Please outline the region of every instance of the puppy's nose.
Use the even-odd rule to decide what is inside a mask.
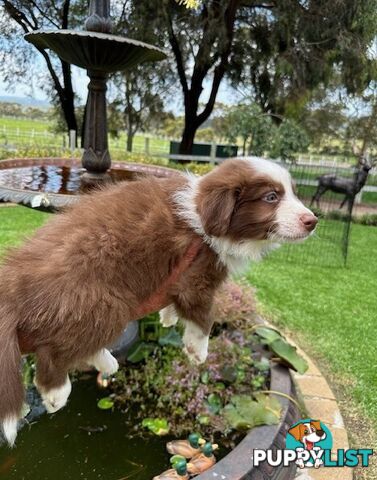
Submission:
[[[323,437],[325,433],[323,430],[318,429],[317,431],[316,429],[316,432],[319,437]]]
[[[318,220],[316,216],[314,214],[310,213],[306,213],[300,216],[300,222],[302,223],[306,230],[310,232],[311,231],[315,228],[318,222]]]

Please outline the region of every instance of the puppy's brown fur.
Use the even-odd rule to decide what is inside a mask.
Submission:
[[[242,245],[244,240],[265,240],[276,222],[278,205],[284,194],[284,188],[291,188],[286,180],[285,187],[263,172],[277,167],[261,164],[259,172],[244,161],[234,160],[225,163],[204,177],[188,197],[193,206],[189,216],[180,214],[175,193],[188,189],[190,182],[183,174],[167,179],[146,178],[132,183],[120,184],[82,198],[80,202],[65,213],[56,216],[36,233],[32,239],[9,255],[0,271],[0,419],[2,423],[19,416],[24,398],[20,370],[21,353],[34,352],[37,360],[36,382],[39,388],[46,391],[61,387],[66,380],[69,369],[91,357],[118,337],[129,321],[137,318],[141,307],[164,283],[193,243],[199,243],[200,247],[194,260],[176,281],[168,286],[157,310],[173,303],[179,315],[199,326],[204,335],[209,335],[212,324],[211,311],[214,293],[227,274],[227,264],[211,245],[211,237]],[[277,193],[274,202],[266,202],[265,195],[272,190]],[[193,226],[190,217],[200,217],[200,227]],[[306,209],[293,201],[298,214]]]
[[[144,179],[127,185],[122,184],[84,198],[68,212],[56,216],[27,243],[10,254],[1,269],[0,288],[1,369],[0,394],[0,419],[11,413],[20,413],[24,397],[19,374],[21,352],[18,343],[18,336],[24,353],[35,352],[37,361],[37,383],[46,390],[63,385],[68,370],[114,341],[121,333],[141,303],[150,297],[168,275],[197,235],[173,213],[171,194],[186,182],[184,176],[172,179]],[[204,242],[194,264],[179,282],[169,290],[166,304],[174,302],[182,317],[193,319],[209,334],[211,326],[209,314],[213,292],[227,273],[225,268],[219,264],[213,251]]]

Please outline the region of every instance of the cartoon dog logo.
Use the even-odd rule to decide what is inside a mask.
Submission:
[[[296,451],[311,450],[321,450],[320,446],[316,446],[316,443],[320,442],[326,438],[326,432],[322,429],[320,420],[310,420],[303,423],[299,423],[287,431],[295,438],[295,440],[301,443],[303,447],[296,448]],[[314,468],[319,468],[323,464],[322,460],[317,458],[314,463]],[[303,459],[299,458],[296,462],[299,467],[302,468],[309,465],[305,465]]]

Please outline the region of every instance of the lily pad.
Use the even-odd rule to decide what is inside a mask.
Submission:
[[[296,348],[289,344],[280,334],[277,330],[267,327],[258,327],[256,330],[257,335],[259,335],[263,339],[263,343],[267,345],[269,349],[273,351],[276,355],[282,359],[284,363],[298,372],[302,375],[308,369],[308,365],[305,359],[298,354],[297,353]]]
[[[282,338],[280,334],[277,330],[267,327],[261,326],[263,327],[258,327],[256,330],[257,335],[261,337],[267,345],[271,344],[271,343],[277,339],[278,339]]]
[[[103,397],[105,398],[100,399],[97,404],[98,408],[99,408],[103,410],[107,410],[113,408],[114,404],[114,402],[112,398],[108,397]]]
[[[308,368],[308,365],[305,359],[298,354],[296,348],[291,345],[282,338],[280,338],[272,342],[268,347],[285,362],[288,366],[292,368],[301,374],[304,374]]]
[[[156,435],[161,436],[166,435],[169,433],[169,429],[170,429],[168,421],[166,419],[154,418],[156,419],[151,418],[147,418],[142,421],[142,426],[149,429],[152,432]]]
[[[156,348],[155,344],[154,344],[141,341],[140,342],[136,342],[130,349],[127,356],[127,360],[132,363],[136,363],[141,362],[141,361],[146,359],[155,349]]]
[[[230,403],[224,407],[223,412],[226,419],[231,427],[238,430],[250,429],[259,425],[271,425],[279,423],[281,408],[280,403],[275,398],[260,394],[254,399],[247,395],[239,395],[233,396]]]
[[[163,336],[159,337],[158,343],[162,346],[171,346],[179,348],[182,347],[183,344],[181,336],[178,331],[174,328],[170,328],[172,329],[169,329],[168,333]]]

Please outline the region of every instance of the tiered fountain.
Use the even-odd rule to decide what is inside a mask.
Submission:
[[[58,158],[13,159],[0,162],[0,201],[10,201],[44,209],[55,210],[77,201],[77,194],[91,185],[108,180],[130,180],[137,173],[144,173],[159,176],[167,176],[175,173],[171,169],[155,166],[119,163],[112,166],[108,145],[106,105],[106,84],[108,74],[128,69],[147,61],[159,61],[167,56],[161,49],[138,41],[111,34],[112,24],[109,16],[110,0],[91,0],[84,31],[65,30],[49,31],[38,31],[26,34],[25,39],[40,49],[51,49],[64,61],[86,69],[89,79],[84,141],[84,152],[81,161]]]

